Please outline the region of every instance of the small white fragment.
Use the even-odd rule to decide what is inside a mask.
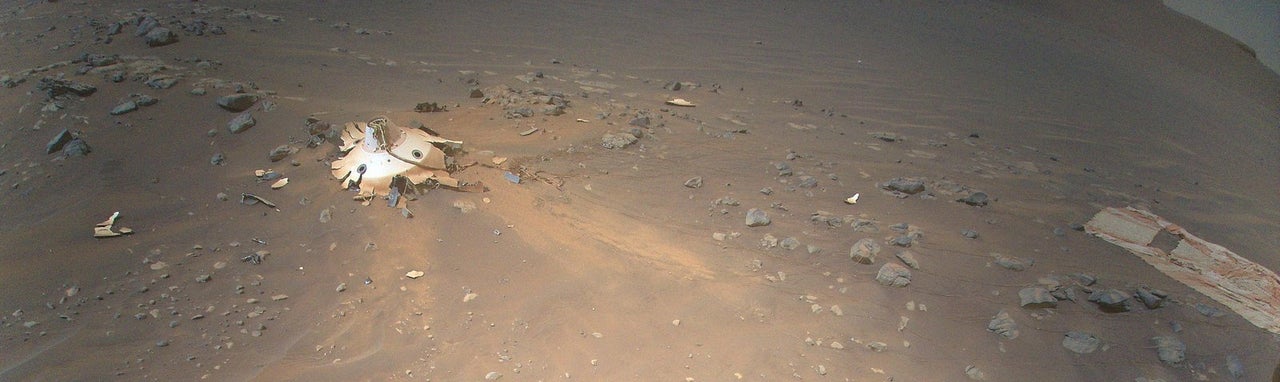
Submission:
[[[850,197],[845,199],[844,202],[847,204],[856,204],[860,196],[860,194],[856,193],[854,195]]]

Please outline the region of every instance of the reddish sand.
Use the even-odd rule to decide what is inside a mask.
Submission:
[[[1237,358],[1245,380],[1263,380],[1276,364],[1280,340],[1117,247],[1071,228],[1106,206],[1141,206],[1271,269],[1279,269],[1280,217],[1280,79],[1225,36],[1151,1],[940,4],[935,2],[646,4],[403,2],[39,2],[3,4],[0,27],[0,75],[26,80],[0,93],[0,156],[0,380],[482,380],[493,371],[505,381],[964,380],[971,365],[989,380],[1233,380],[1228,365]],[[409,200],[410,220],[378,198],[365,207],[328,175],[335,144],[306,148],[305,118],[361,122],[379,114],[405,126],[417,120],[448,138],[466,142],[465,162],[511,157],[501,166],[476,165],[452,175],[489,186],[484,194],[434,190]],[[1081,295],[1050,308],[1019,308],[1018,291],[1051,275],[1094,274],[1098,289],[1161,289],[1171,296],[1163,307],[1105,314]],[[151,56],[180,80],[170,89],[153,89],[131,75],[114,84],[110,70],[78,75],[79,62],[35,73],[23,71],[78,58],[82,53],[117,54],[134,65]],[[561,91],[571,103],[565,115],[505,119],[503,107],[468,97],[469,87]],[[901,222],[924,234],[910,247],[921,265],[904,289],[878,285],[876,272],[904,248],[889,244]],[[214,104],[236,84],[270,94],[251,110],[258,125],[230,135],[225,124],[236,115]],[[59,98],[62,110],[47,110],[39,78],[60,75],[98,87],[94,95]],[[133,33],[140,14],[153,15],[180,37],[172,45],[149,47]],[[45,154],[45,144],[64,128],[77,132],[94,150],[82,158]],[[652,116],[637,144],[614,151],[601,146],[601,136],[626,132],[638,111]],[[876,186],[898,176],[927,178],[927,195],[898,199]],[[1170,366],[1159,361],[1152,336],[1174,335],[1186,344],[1186,361]],[[1103,345],[1091,354],[1076,354],[1061,346],[1064,334],[1075,329],[1096,335]],[[91,227],[115,211],[134,235],[94,240]],[[850,261],[848,248],[865,237],[884,246],[872,266]],[[811,221],[818,210],[874,222],[875,232]],[[1003,309],[1020,325],[1020,337],[1007,340],[987,330],[988,321]],[[137,92],[160,102],[120,116],[107,113]],[[225,29],[225,35],[192,36],[179,25],[199,18]],[[291,182],[278,191],[254,179],[254,169],[280,170]],[[993,252],[1036,261],[1020,273],[994,264]],[[751,207],[767,211],[771,225],[747,228],[743,219]],[[985,208],[954,202],[972,189],[994,198]],[[302,149],[282,162],[268,162],[267,152],[284,143]],[[799,239],[798,249],[762,248],[765,236]],[[279,209],[237,203],[243,191],[269,198]],[[417,102],[446,104],[446,113],[414,113]],[[258,249],[271,252],[260,265],[240,261]],[[698,104],[690,109],[662,104],[676,96]],[[505,170],[528,174],[520,185],[505,181]],[[1195,304],[1222,309],[1226,315],[1206,317]],[[107,45],[106,25],[127,22]],[[887,143],[871,133],[893,133],[903,140]],[[801,176],[814,176],[818,186],[800,189]],[[700,189],[682,185],[696,175],[705,179]],[[210,165],[214,153],[225,153],[225,165]],[[714,205],[728,195],[741,205]],[[795,174],[779,176],[781,162]]]

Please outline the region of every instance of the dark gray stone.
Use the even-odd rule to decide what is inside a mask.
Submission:
[[[789,164],[780,162],[773,164],[778,172],[778,176],[790,176],[794,174],[794,173]]]
[[[113,108],[110,112],[111,115],[120,115],[135,111],[139,108],[135,101],[127,101]]]
[[[1153,291],[1145,287],[1140,287],[1136,293],[1136,297],[1149,309],[1156,309],[1162,306],[1165,299],[1156,293],[1164,294],[1158,291]]]
[[[800,243],[798,239],[794,237],[788,237],[780,240],[779,246],[783,248],[788,250],[792,250],[799,247]]]
[[[63,150],[64,155],[68,157],[80,156],[84,156],[92,151],[89,145],[82,138],[75,138],[66,144]]]
[[[650,126],[651,120],[649,116],[645,115],[641,115],[634,118],[629,121],[628,124],[633,126],[642,127],[646,127]]]
[[[1219,309],[1215,307],[1201,303],[1194,304],[1195,309],[1203,315],[1209,317],[1219,317],[1225,314]]]
[[[878,270],[876,277],[876,281],[882,285],[894,287],[904,287],[910,284],[911,278],[911,273],[909,269],[901,265],[894,263],[887,263]]]
[[[93,94],[97,90],[94,86],[87,84],[73,81],[50,77],[43,77],[36,86],[37,90],[44,91],[48,98],[54,98],[69,93],[82,97],[86,97]]]
[[[1039,286],[1023,288],[1019,292],[1020,306],[1026,308],[1055,308],[1058,300],[1052,295],[1048,289]]]
[[[174,86],[178,80],[178,78],[173,76],[163,75],[157,75],[155,76],[149,77],[145,83],[148,87],[155,89],[166,89],[170,88]]]
[[[890,241],[890,244],[901,247],[910,247],[914,242],[916,238],[912,235],[902,235],[897,237],[896,237]]]
[[[148,95],[144,95],[138,94],[140,95],[136,95],[134,102],[139,106],[145,107],[155,105],[160,101],[156,98],[152,97]]]
[[[75,137],[66,129],[64,129],[49,141],[46,147],[46,153],[49,154],[62,150],[65,145],[71,141]]]
[[[904,250],[897,253],[896,256],[902,263],[913,269],[920,269],[919,263],[915,256],[914,252],[908,250]]]
[[[268,159],[272,162],[277,162],[283,159],[296,152],[297,152],[297,149],[292,147],[289,145],[281,145],[270,151]]]
[[[882,185],[882,188],[890,191],[904,193],[902,194],[912,195],[925,191],[925,186],[922,180],[908,178],[895,178]]]
[[[250,112],[245,112],[238,115],[229,122],[227,126],[229,131],[234,134],[242,132],[256,125],[256,121]]]
[[[801,188],[813,188],[817,186],[818,182],[816,178],[812,176],[805,175],[799,177],[799,182],[797,186]]]
[[[855,261],[862,264],[873,264],[875,261],[875,257],[881,250],[881,246],[874,241],[876,240],[869,238],[863,238],[856,242],[850,249],[850,258]]]
[[[984,192],[979,191],[973,193],[966,197],[958,200],[957,201],[973,206],[984,206],[988,204],[989,200],[988,195]]]
[[[1100,339],[1088,333],[1080,331],[1070,331],[1065,334],[1062,342],[1062,346],[1073,352],[1080,354],[1088,354],[1097,350],[1101,343]]]
[[[1088,300],[1097,304],[1102,311],[1109,312],[1123,312],[1129,310],[1127,303],[1130,299],[1130,295],[1115,289],[1097,290],[1090,294]]]
[[[216,100],[216,104],[223,109],[233,112],[241,112],[247,110],[260,100],[257,94],[240,93],[220,97]]]
[[[1023,271],[1030,268],[1034,265],[1034,260],[1021,258],[999,254],[994,254],[995,260],[995,264],[1004,268],[1015,271]]]
[[[977,239],[979,236],[978,232],[975,231],[970,229],[966,229],[961,232],[964,237],[971,239]]]
[[[222,153],[215,153],[210,159],[210,163],[213,165],[223,165],[225,162],[225,155]]]
[[[135,32],[135,36],[141,37],[147,35],[151,31],[156,28],[160,25],[158,21],[154,17],[150,16],[143,16],[137,20],[137,28]]]
[[[988,325],[988,330],[999,335],[1004,338],[1011,340],[1016,338],[1020,335],[1019,326],[1009,315],[1005,310],[1001,310],[997,315],[992,318]]]
[[[749,227],[768,226],[771,222],[766,213],[758,208],[752,208],[746,213],[745,224]]]
[[[168,45],[177,42],[178,38],[177,34],[167,28],[161,27],[155,27],[146,33],[144,40],[149,47],[158,47]]]

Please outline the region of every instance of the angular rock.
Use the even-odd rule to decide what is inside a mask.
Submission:
[[[272,162],[277,162],[281,160],[298,151],[298,149],[292,147],[286,144],[287,145],[281,145],[272,150],[269,154],[268,159]]]
[[[899,252],[895,255],[902,263],[913,269],[920,269],[919,263],[916,259],[914,252],[908,250],[904,250]]]
[[[1146,287],[1140,287],[1135,295],[1148,309],[1156,309],[1162,306],[1164,299],[1167,295],[1159,291],[1154,291]]]
[[[91,96],[97,89],[93,86],[88,84],[51,77],[43,77],[36,86],[37,90],[44,91],[48,98],[54,98],[68,93],[83,97]]]
[[[127,101],[113,108],[110,112],[111,115],[120,115],[135,111],[138,109],[138,104],[134,101]]]
[[[904,287],[910,284],[911,278],[911,273],[909,269],[901,265],[894,263],[887,263],[881,267],[876,276],[876,281],[882,285],[894,287]]]
[[[91,152],[91,149],[87,143],[82,138],[75,138],[66,144],[63,150],[64,155],[68,157],[80,156],[84,156]]]
[[[163,75],[156,75],[147,79],[144,84],[154,89],[167,89],[172,87],[178,82],[178,77]]]
[[[259,101],[260,97],[256,94],[240,93],[220,97],[216,100],[216,104],[223,109],[233,112],[241,112],[247,110]]]
[[[799,182],[796,187],[803,188],[813,188],[817,186],[818,180],[812,176],[805,175],[799,177]]]
[[[958,199],[957,201],[973,206],[979,206],[979,207],[987,205],[989,201],[988,195],[984,192],[979,191],[975,192],[964,198]]]
[[[171,44],[177,42],[178,38],[177,34],[165,27],[156,27],[145,33],[144,40],[149,47],[158,47]]]
[[[256,125],[256,121],[250,112],[246,112],[238,115],[229,122],[228,123],[227,127],[230,132],[234,134],[244,131]]]
[[[870,238],[863,238],[856,242],[850,249],[850,258],[855,261],[862,264],[873,264],[875,261],[875,257],[881,250],[881,246],[872,239]]]
[[[768,226],[771,222],[766,213],[758,208],[752,208],[746,213],[745,224],[750,227]]]
[[[1023,271],[1033,266],[1035,260],[1019,258],[1013,256],[1009,256],[997,253],[993,253],[995,260],[995,264],[1007,269],[1015,271]]]
[[[1096,303],[1103,312],[1124,312],[1129,310],[1127,303],[1130,299],[1130,295],[1115,289],[1107,289],[1103,290],[1097,290],[1090,294],[1088,301]]]
[[[1185,360],[1186,347],[1184,343],[1175,337],[1171,336],[1159,336],[1151,338],[1157,348],[1157,354],[1159,359],[1166,364],[1172,365],[1180,363]]]
[[[1089,333],[1078,331],[1071,331],[1066,333],[1062,341],[1062,346],[1073,352],[1080,354],[1088,354],[1097,350],[1101,342],[1098,338]]]
[[[988,325],[988,330],[999,335],[1004,338],[1011,340],[1016,338],[1020,335],[1019,326],[1009,315],[1005,310],[1001,310],[997,315],[992,318]]]
[[[913,195],[925,191],[925,184],[921,180],[909,178],[895,178],[890,180],[881,186],[883,189],[894,192],[898,192],[909,195]]]
[[[160,26],[158,20],[151,16],[144,16],[139,18],[137,22],[137,28],[135,32],[135,36],[141,37],[146,35],[152,30]]]
[[[800,243],[798,239],[794,237],[788,237],[781,240],[779,244],[782,248],[789,250],[793,250],[799,247]]]
[[[210,164],[215,165],[221,165],[225,163],[225,155],[222,153],[216,153],[211,156],[210,160]]]
[[[1024,288],[1019,291],[1020,306],[1026,308],[1051,308],[1056,307],[1057,300],[1046,288],[1037,286]]]
[[[60,133],[55,136],[46,146],[46,153],[49,154],[62,150],[65,145],[71,141],[75,137],[67,129],[63,129]]]

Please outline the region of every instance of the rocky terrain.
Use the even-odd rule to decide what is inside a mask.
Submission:
[[[428,380],[847,381],[986,380],[1246,381],[1268,379],[1280,356],[1280,338],[1125,251],[1084,232],[1084,224],[1103,207],[1143,207],[1272,270],[1280,267],[1274,244],[1280,241],[1280,80],[1229,38],[1153,3],[763,3],[685,4],[314,2],[23,1],[0,5],[0,246],[0,380]],[[481,192],[434,189],[395,200],[361,197],[330,176],[339,143],[328,126],[380,117],[465,143],[456,179],[485,185]],[[1114,14],[1164,32],[1157,37],[1115,26]],[[119,212],[104,238],[94,226]]]

